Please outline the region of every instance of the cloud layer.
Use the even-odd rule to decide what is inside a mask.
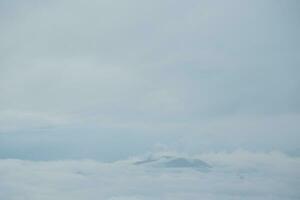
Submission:
[[[110,163],[103,163],[91,160],[56,161],[38,162],[19,160],[0,160],[0,198],[8,200],[22,200],[26,199],[35,200],[41,199],[48,200],[75,200],[92,199],[115,200],[149,200],[160,199],[164,200],[195,199],[219,200],[234,199],[248,199],[257,200],[268,199],[277,200],[284,199],[289,200],[298,199],[300,195],[297,187],[300,182],[300,172],[299,174],[300,162],[299,157],[290,157],[284,154],[278,152],[264,153],[254,153],[242,151],[238,151],[231,153],[207,153],[192,157],[208,162],[212,167],[209,172],[202,172],[191,169],[175,168],[177,169],[153,167],[141,165],[137,166],[132,164],[137,158]],[[166,155],[178,155],[173,152]]]

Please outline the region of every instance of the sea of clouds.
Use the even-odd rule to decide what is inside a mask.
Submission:
[[[0,159],[0,199],[7,200],[82,200],[90,199],[117,200],[186,200],[205,199],[209,200],[218,199],[222,200],[231,199],[257,199],[287,200],[300,198],[299,186],[300,182],[300,158],[287,155],[279,152],[259,153],[244,151],[234,151],[236,152],[206,153],[198,155],[180,155],[181,157],[202,159],[213,167],[208,171],[201,171],[190,168],[162,168],[149,165],[134,165],[135,162],[143,157],[135,157],[125,160],[106,163],[94,160],[72,160],[50,161],[31,161],[11,159]],[[170,154],[178,156],[180,154],[167,152]]]

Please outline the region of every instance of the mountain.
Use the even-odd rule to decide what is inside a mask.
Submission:
[[[191,168],[189,169],[194,169],[202,171],[206,171],[210,169],[212,166],[205,162],[199,159],[190,158],[171,156],[167,156],[153,157],[151,156],[146,159],[141,160],[134,162],[134,165],[139,165],[156,167],[165,168],[179,168],[186,169]]]

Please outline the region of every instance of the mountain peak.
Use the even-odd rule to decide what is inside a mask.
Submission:
[[[207,163],[199,159],[191,158],[180,157],[174,156],[163,156],[155,157],[149,156],[148,158],[134,162],[134,165],[141,165],[157,167],[164,168],[190,168],[200,170],[207,170],[212,167]]]

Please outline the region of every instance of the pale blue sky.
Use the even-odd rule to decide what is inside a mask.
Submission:
[[[193,153],[242,149],[254,151],[266,151],[275,150],[293,153],[299,152],[300,108],[300,68],[300,20],[299,15],[300,3],[296,0],[277,1],[273,0],[223,1],[194,0],[178,2],[167,0],[140,1],[136,0],[114,1],[105,0],[77,1],[66,0],[44,1],[7,1],[1,0],[0,6],[0,158],[46,159],[93,158],[108,160],[114,160],[162,148]]]

